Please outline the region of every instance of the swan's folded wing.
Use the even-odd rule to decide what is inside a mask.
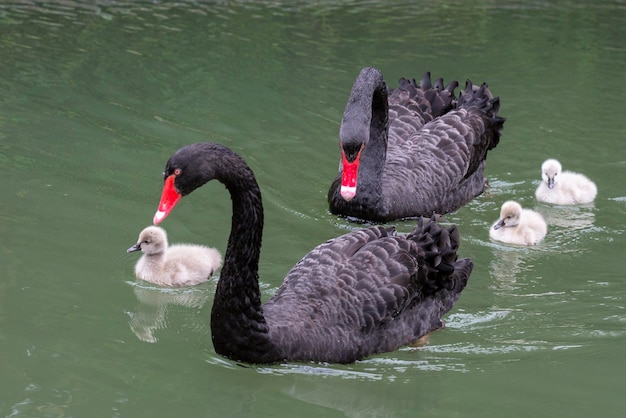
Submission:
[[[441,190],[450,190],[482,168],[488,152],[498,144],[505,119],[498,115],[500,104],[498,98],[491,98],[491,94],[484,83],[480,88],[474,87],[469,81],[459,100],[457,109],[452,110],[426,123],[407,137],[407,129],[399,124],[392,124],[389,133],[389,143],[395,145],[388,148],[387,162],[389,166],[385,173],[391,177],[398,176],[408,180],[410,184],[438,184]],[[402,170],[402,167],[413,167],[413,171]],[[412,175],[412,179],[405,178]]]
[[[466,137],[466,142],[472,150],[470,154],[469,165],[465,177],[466,178],[470,177],[481,165],[486,158],[488,151],[496,147],[502,134],[505,118],[499,116],[500,102],[498,97],[493,98],[493,96],[484,82],[480,87],[474,86],[468,79],[465,89],[461,94],[459,98],[458,107],[459,111],[466,111],[460,113],[464,123],[468,128],[469,136]]]
[[[469,259],[456,261],[459,236],[455,227],[443,228],[432,219],[420,218],[414,231],[407,236],[396,236],[393,229],[375,227],[353,232],[318,246],[294,267],[275,296],[263,306],[264,312],[273,341],[279,341],[292,358],[316,358],[334,362],[354,361],[372,353],[390,351],[415,340],[427,333],[442,326],[441,316],[451,308],[465,286],[473,265]]]
[[[458,81],[453,81],[444,88],[443,79],[437,79],[434,86],[431,84],[430,73],[426,72],[419,85],[412,79],[400,78],[399,83],[399,88],[390,90],[388,95],[390,130],[396,134],[389,137],[389,142],[392,147],[404,142],[414,133],[421,129],[425,124],[455,108],[456,104],[455,90],[458,85]]]
[[[355,279],[354,292],[360,299],[361,316],[360,323],[362,332],[369,333],[401,314],[408,304],[420,293],[417,281],[418,264],[417,255],[420,251],[412,241],[408,241],[403,237],[386,237],[364,247],[350,259],[352,268],[351,273]]]
[[[297,263],[287,275],[283,284],[274,297],[264,305],[264,310],[271,311],[273,320],[278,316],[282,316],[280,306],[289,305],[291,314],[295,308],[301,313],[294,316],[310,318],[314,321],[330,325],[339,321],[343,324],[352,324],[353,329],[366,332],[400,314],[417,291],[417,285],[413,279],[416,275],[419,266],[415,255],[419,250],[413,241],[407,241],[405,237],[396,236],[393,228],[373,227],[341,236],[318,246]]]

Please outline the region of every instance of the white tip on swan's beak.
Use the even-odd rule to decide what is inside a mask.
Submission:
[[[356,194],[356,187],[342,186],[341,185],[340,193],[342,197],[344,200],[349,201],[353,199]]]

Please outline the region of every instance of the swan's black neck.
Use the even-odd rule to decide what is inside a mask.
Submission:
[[[387,151],[389,122],[388,117],[388,97],[387,88],[381,74],[379,79],[369,80],[364,91],[366,95],[362,98],[363,102],[358,105],[362,106],[361,112],[368,112],[371,116],[369,126],[369,140],[367,141],[362,153],[358,180],[362,191],[380,196],[382,195],[381,184],[382,174],[385,164]]]
[[[388,92],[382,74],[374,68],[364,68],[356,79],[352,89],[351,94],[345,109],[340,130],[340,143],[345,152],[351,150],[359,149],[363,146],[358,173],[356,196],[349,202],[344,201],[339,195],[338,187],[331,202],[331,210],[371,220],[373,214],[367,214],[360,212],[376,207],[376,214],[382,210],[384,192],[382,188],[382,181],[387,151],[389,123],[388,114]],[[337,210],[333,210],[333,205],[337,206]],[[339,210],[343,206],[347,207]]]
[[[342,147],[346,148],[355,145],[359,148],[364,145],[359,172],[359,182],[362,174],[381,174],[386,156],[388,132],[388,97],[387,88],[381,72],[373,68],[364,68],[356,79],[352,89],[351,94],[345,109],[340,130],[340,139]],[[367,182],[374,180],[366,177]]]
[[[251,170],[243,160],[235,154],[223,155],[220,161],[220,170],[215,173],[217,179],[225,185],[231,195],[233,211],[231,229],[220,278],[217,287],[211,317],[211,325],[214,348],[218,353],[234,360],[254,362],[276,361],[274,345],[269,340],[268,327],[263,314],[258,277],[258,268],[264,218],[260,189]]]
[[[241,157],[229,149],[220,145],[211,143],[199,143],[182,148],[171,158],[166,167],[166,174],[178,172],[176,187],[184,196],[214,178],[224,184],[230,193],[232,202],[232,223],[223,265],[217,287],[211,315],[211,326],[213,342],[216,352],[234,360],[250,362],[270,362],[279,360],[280,356],[269,338],[267,324],[263,315],[258,278],[258,269],[264,217],[260,191],[252,171]]]

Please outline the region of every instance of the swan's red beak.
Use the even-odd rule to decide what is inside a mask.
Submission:
[[[340,194],[345,201],[350,201],[356,194],[358,171],[359,167],[362,148],[361,148],[353,162],[349,162],[342,148],[342,174]]]
[[[155,214],[152,222],[156,225],[163,221],[178,202],[182,196],[176,189],[174,184],[176,176],[173,174],[166,178],[157,212]]]

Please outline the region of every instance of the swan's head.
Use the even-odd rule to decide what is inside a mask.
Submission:
[[[388,123],[388,97],[386,84],[380,71],[371,67],[365,67],[360,73],[354,83],[341,123],[339,134],[341,153],[341,181],[340,194],[344,200],[349,201],[353,199],[357,192],[357,182],[362,152],[370,146],[370,142],[385,141],[384,150],[386,146]],[[384,162],[385,156],[382,150],[380,157]]]
[[[129,248],[128,248],[127,252],[141,251],[146,254],[156,254],[163,253],[167,248],[168,244],[167,239],[167,235],[164,229],[156,226],[149,226],[142,230],[139,235],[137,243]]]
[[[542,176],[542,180],[547,183],[548,188],[553,189],[557,181],[557,176],[561,173],[562,169],[561,164],[555,159],[548,159],[543,163],[541,168]]]
[[[496,223],[493,226],[494,229],[499,229],[502,227],[513,227],[519,225],[520,217],[522,212],[522,208],[520,204],[514,201],[507,201],[501,206],[500,217]]]
[[[158,209],[154,216],[153,221],[155,225],[163,221],[183,196],[187,195],[210,180],[215,178],[220,166],[227,166],[236,164],[235,158],[241,158],[225,147],[214,143],[196,143],[181,148],[169,159],[163,172],[164,184]]]

